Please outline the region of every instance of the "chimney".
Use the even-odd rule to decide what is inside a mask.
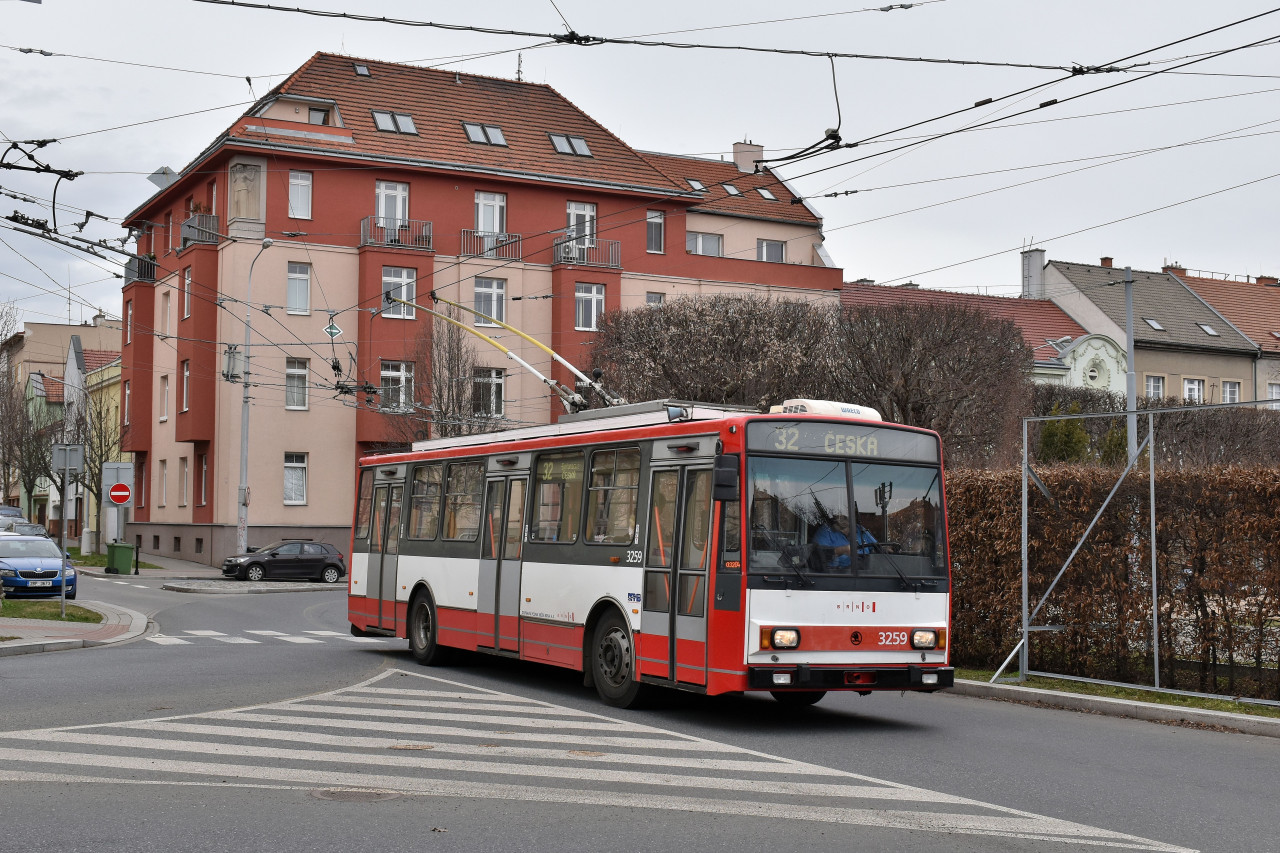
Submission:
[[[1256,283],[1266,286],[1276,286],[1280,285],[1280,280],[1275,276],[1260,275],[1256,277]]]
[[[92,325],[95,327],[101,326],[106,319],[105,315],[101,313],[98,313],[93,316],[92,321]]]
[[[897,287],[904,289],[919,289],[919,284],[911,281],[898,285]]]
[[[1172,274],[1176,276],[1186,276],[1186,270],[1179,262],[1175,261],[1171,263],[1167,263],[1163,266],[1162,271],[1167,274]]]
[[[1113,258],[1110,256],[1103,256],[1100,260],[1100,265],[1104,268],[1113,268]]]
[[[854,285],[863,286],[870,286],[875,284],[874,280],[865,277],[857,280],[853,282]]]
[[[1045,295],[1044,271],[1045,265],[1045,249],[1028,249],[1021,252],[1022,274],[1022,289],[1021,296],[1025,298],[1044,299]]]
[[[735,163],[741,172],[748,173],[755,173],[757,167],[755,161],[763,159],[764,147],[747,141],[733,143],[733,155]]]

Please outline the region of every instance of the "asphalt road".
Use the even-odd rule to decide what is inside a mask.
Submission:
[[[606,708],[573,672],[470,655],[451,668],[418,667],[400,642],[349,637],[342,590],[279,595],[199,596],[86,581],[84,595],[149,613],[160,632],[121,646],[0,659],[0,807],[5,815],[0,851],[491,850],[1040,850],[1091,849],[1275,851],[1280,845],[1273,819],[1280,740],[951,696],[834,694],[812,709],[787,711],[766,696],[712,698],[674,695],[639,713]]]

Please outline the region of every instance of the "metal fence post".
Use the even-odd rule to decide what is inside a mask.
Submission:
[[[1029,506],[1028,483],[1029,474],[1028,421],[1023,419],[1022,493],[1021,498],[1022,521],[1021,528],[1022,609],[1022,635],[1021,652],[1019,658],[1019,683],[1025,683],[1029,662],[1029,585],[1028,512]]]
[[[1148,435],[1147,440],[1149,460],[1149,484],[1152,592],[1152,626],[1154,677],[1154,685],[1157,689],[1161,687],[1160,678],[1158,613],[1157,545],[1156,540],[1157,521],[1156,517],[1155,468],[1154,414],[1148,413]]]

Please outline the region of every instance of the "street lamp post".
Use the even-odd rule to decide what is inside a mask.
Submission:
[[[248,507],[249,499],[248,476],[249,427],[250,411],[250,350],[252,306],[251,302],[252,280],[254,266],[263,252],[274,243],[270,238],[264,238],[260,249],[250,264],[245,299],[246,310],[244,351],[242,365],[242,385],[243,389],[241,427],[240,474],[238,496],[237,553],[242,554],[247,550]]]

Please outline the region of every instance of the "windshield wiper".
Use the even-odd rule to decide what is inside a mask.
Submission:
[[[919,594],[921,587],[937,587],[939,583],[935,580],[922,578],[918,578],[913,581],[909,579],[900,569],[891,558],[888,561],[890,566],[900,579],[900,583],[903,589],[910,589]]]

